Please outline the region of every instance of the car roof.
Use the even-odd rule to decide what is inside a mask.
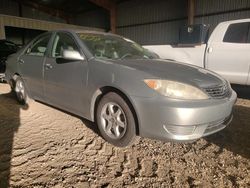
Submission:
[[[108,32],[105,32],[93,30],[87,30],[71,29],[60,29],[56,30],[52,30],[52,32],[59,32],[66,31],[64,32],[78,33],[76,34],[81,33],[85,33],[94,34],[107,35],[111,36],[122,37],[122,36]]]

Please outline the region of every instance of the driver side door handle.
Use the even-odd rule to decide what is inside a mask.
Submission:
[[[19,59],[18,61],[20,64],[24,64],[24,60],[23,59]]]
[[[45,64],[45,67],[48,71],[48,69],[52,69],[54,67],[50,64]]]

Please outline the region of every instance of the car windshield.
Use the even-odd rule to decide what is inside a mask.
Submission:
[[[102,34],[88,33],[78,33],[79,36],[82,41],[95,58],[102,59],[117,59],[115,60],[122,59],[150,59],[159,58],[156,54],[145,49],[143,47],[136,43],[128,39],[116,36]]]

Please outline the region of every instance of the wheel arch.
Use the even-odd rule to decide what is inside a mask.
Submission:
[[[96,121],[96,115],[97,107],[99,103],[103,96],[104,96],[108,93],[113,92],[117,94],[123,98],[126,101],[132,112],[135,120],[136,128],[136,134],[139,135],[139,130],[140,132],[139,126],[140,128],[139,123],[138,114],[136,111],[136,109],[133,104],[131,99],[121,90],[115,87],[109,86],[106,86],[99,88],[94,94],[92,98],[91,105],[91,119],[92,121]]]

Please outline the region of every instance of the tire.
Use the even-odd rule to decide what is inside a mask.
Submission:
[[[17,76],[15,79],[13,88],[18,102],[23,105],[26,105],[30,103],[31,99],[30,99],[25,86],[24,82],[20,76]]]
[[[99,130],[101,135],[105,140],[114,145],[120,147],[124,147],[129,145],[133,143],[135,138],[136,138],[136,125],[134,116],[127,102],[119,95],[113,92],[111,92],[103,96],[98,105],[96,113],[96,119],[98,127]]]

